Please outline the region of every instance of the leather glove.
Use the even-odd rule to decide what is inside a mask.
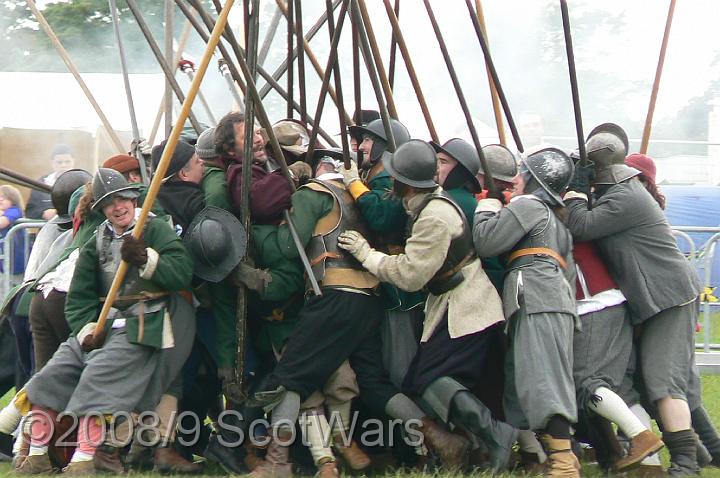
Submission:
[[[105,342],[107,334],[107,329],[105,326],[102,330],[98,331],[95,327],[91,333],[87,334],[82,340],[81,344],[81,348],[83,352],[88,353],[103,346]]]
[[[145,243],[142,238],[136,239],[132,235],[128,235],[123,238],[123,243],[121,247],[121,258],[133,266],[141,267],[147,263],[148,257]]]
[[[594,179],[594,162],[588,161],[584,167],[578,161],[575,165],[574,173],[568,186],[568,190],[581,192],[587,194],[590,189],[590,185]]]
[[[338,172],[343,175],[343,181],[346,186],[349,186],[351,183],[360,179],[357,165],[354,161],[350,161],[350,169],[345,169],[344,164],[340,166]]]
[[[236,285],[242,285],[261,294],[265,292],[267,286],[272,280],[272,276],[267,270],[257,269],[243,262],[237,266],[233,274],[233,278]]]
[[[298,186],[305,184],[312,176],[312,169],[309,164],[302,161],[297,161],[288,166],[288,168],[291,172],[294,180]]]
[[[343,249],[349,251],[361,264],[367,258],[372,248],[371,247],[366,239],[358,232],[350,230],[351,231],[346,231],[340,234],[338,238],[338,246]]]

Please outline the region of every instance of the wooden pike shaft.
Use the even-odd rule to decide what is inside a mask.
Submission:
[[[395,119],[399,118],[395,104],[392,91],[382,60],[382,56],[380,52],[366,5],[365,0],[358,0],[358,4],[374,61],[378,76],[385,96],[388,111],[391,117]]]
[[[428,0],[423,0],[439,46],[454,87],[459,102],[464,115],[475,147],[478,153],[485,177],[485,183],[490,193],[495,193],[496,191],[491,171],[484,156],[480,142],[465,97],[458,79],[441,32],[433,11]]]
[[[207,70],[208,65],[224,28],[227,23],[228,15],[235,0],[227,0],[220,14],[205,51],[200,62],[197,73],[190,87],[177,119],[174,125],[150,185],[141,211],[133,230],[133,237],[139,238],[142,233],[150,211],[158,194],[160,187],[173,155],[184,124],[190,113],[191,107],[203,78]],[[108,314],[113,305],[118,291],[125,277],[129,264],[123,260],[118,269],[100,313],[95,329],[96,333],[104,329]]]
[[[84,81],[79,71],[60,41],[43,15],[38,9],[34,0],[27,0],[28,6],[51,41],[61,57],[70,72],[74,77],[83,92],[95,111],[111,139],[114,146],[118,153],[124,153],[125,149],[115,131],[110,124],[108,119],[105,115]]]
[[[10,182],[14,182],[15,184],[37,190],[41,192],[51,192],[52,188],[46,184],[26,176],[3,167],[0,167],[0,174],[7,176],[3,180]]]
[[[439,143],[439,138],[430,114],[428,106],[423,93],[415,70],[413,65],[411,56],[409,52],[397,18],[390,4],[390,0],[384,0],[385,8],[393,30],[393,37],[396,39],[414,90],[422,111],[428,130],[433,141]]]
[[[341,141],[345,168],[350,169],[351,165],[350,150],[349,146],[348,135],[344,133],[347,131],[347,125],[345,121],[342,87],[340,68],[337,58],[336,59],[332,66],[333,70],[333,76],[338,93],[339,104],[338,109],[339,122],[341,134]],[[334,38],[335,31],[333,15],[328,15],[328,29],[331,43]],[[326,7],[329,11],[331,8],[331,0],[326,0]]]
[[[178,68],[178,65],[182,57],[189,35],[191,26],[189,21],[186,21],[180,38],[174,60],[174,71],[176,72]],[[160,102],[158,109],[148,141],[152,145],[158,132],[160,123],[162,119],[164,110],[164,95]]]
[[[395,35],[391,35],[391,41],[388,73],[389,79],[389,83],[391,90],[394,90],[394,85],[396,61],[397,45],[397,40]],[[400,0],[395,0],[394,13],[395,17],[399,17],[400,5]]]
[[[644,126],[640,149],[640,153],[645,154],[647,153],[652,126],[653,117],[660,84],[671,26],[676,2],[676,0],[671,0],[670,3],[662,42],[657,66],[647,114]]]
[[[310,61],[319,78],[322,80],[325,73],[316,56],[310,46],[307,37],[302,37],[305,54]],[[336,107],[340,108],[338,98],[335,90],[336,89],[329,85],[328,91]],[[278,6],[283,15],[287,16],[288,12],[287,7],[283,0],[275,0]],[[352,121],[343,107],[343,112],[346,122],[352,124]]]
[[[499,140],[502,145],[507,145],[505,130],[501,111],[501,107],[496,86],[495,86],[489,66],[486,63],[486,69],[493,108]],[[475,0],[476,12],[477,16],[482,32],[486,39],[488,38],[481,0]]]
[[[583,167],[587,164],[587,155],[584,137],[578,83],[574,58],[574,53],[569,18],[569,14],[566,0],[560,0],[562,18],[568,64],[576,127],[576,132],[578,143],[580,158],[580,162]]]

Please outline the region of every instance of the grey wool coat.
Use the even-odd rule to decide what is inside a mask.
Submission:
[[[524,295],[525,311],[528,315],[542,313],[565,313],[577,318],[577,311],[575,297],[575,284],[576,272],[572,252],[572,238],[565,227],[542,201],[530,194],[513,199],[506,207],[502,207],[499,201],[494,199],[486,199],[479,202],[475,214],[473,230],[473,239],[477,254],[481,257],[493,257],[516,250],[527,236],[543,237],[553,244],[548,244],[567,261],[567,269],[563,270],[552,260],[537,256],[531,265],[518,268],[509,267],[504,280],[503,299],[504,316],[508,319],[520,309],[520,294]]]
[[[699,294],[699,280],[687,260],[679,250],[663,211],[637,178],[611,186],[592,205],[592,209],[588,210],[585,196],[570,192],[566,197],[568,216],[567,227],[578,241],[595,241],[606,264],[627,300],[632,313],[632,324],[641,323],[662,311],[694,300]]]

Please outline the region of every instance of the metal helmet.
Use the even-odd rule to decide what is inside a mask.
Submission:
[[[629,146],[627,134],[621,127],[612,123],[604,123],[593,129],[587,139],[586,144],[588,159],[594,163],[595,173],[594,184],[616,184],[639,174],[638,170],[625,165],[625,160]]]
[[[234,215],[220,208],[209,206],[197,214],[189,226],[183,241],[194,260],[194,271],[195,275],[208,282],[218,282],[225,278],[239,263],[244,256],[247,248],[247,236],[245,228]]]
[[[97,209],[115,194],[128,199],[133,199],[138,198],[140,194],[138,185],[128,183],[128,182],[122,174],[115,170],[107,168],[99,168],[92,181],[92,189],[95,200],[91,209]]]
[[[529,153],[521,162],[548,195],[560,206],[564,205],[561,195],[566,189],[574,173],[574,166],[573,162],[567,154],[559,148],[552,146],[544,146],[540,149]]]
[[[51,194],[51,199],[54,209],[56,209],[58,216],[54,222],[58,224],[64,224],[72,221],[72,214],[69,213],[69,203],[71,195],[80,187],[93,179],[92,175],[88,172],[82,169],[70,169],[59,176],[52,187]]]
[[[364,134],[370,134],[386,142],[388,141],[382,119],[376,119],[364,126],[353,125],[348,128],[351,135],[359,138]],[[392,133],[397,147],[405,143],[410,139],[410,135],[407,129],[402,123],[397,120],[390,118],[389,120]]]
[[[310,165],[314,171],[320,163],[332,163],[335,167],[337,171],[344,161],[345,156],[342,148],[332,147],[334,148],[322,148],[313,150],[313,156],[310,161]],[[357,163],[357,154],[351,150],[349,153],[351,161]]]
[[[402,145],[392,154],[387,152],[383,154],[382,159],[384,168],[395,180],[412,187],[423,188],[431,188],[439,186],[434,180],[437,170],[437,159],[434,148],[424,141],[416,139],[411,139]]]
[[[452,138],[446,142],[441,146],[433,141],[429,144],[434,148],[437,153],[443,153],[453,158],[469,172],[472,177],[473,184],[478,192],[482,189],[479,181],[476,177],[481,169],[481,165],[478,153],[474,146],[462,139],[458,138]]]
[[[505,146],[501,144],[489,144],[482,148],[483,154],[494,179],[496,179],[507,182],[511,182],[513,178],[517,175],[517,158],[513,152]],[[484,174],[481,165],[480,173]]]

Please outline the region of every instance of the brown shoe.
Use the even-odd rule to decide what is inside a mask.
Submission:
[[[115,474],[124,474],[125,470],[120,458],[120,448],[105,444],[104,444],[97,447],[93,460],[96,471],[103,472],[107,472]]]
[[[664,447],[663,441],[648,429],[633,437],[630,443],[630,448],[627,456],[617,461],[614,465],[614,471],[621,472],[627,471],[639,465],[644,458],[658,451]]]
[[[54,472],[54,469],[52,465],[48,454],[41,455],[29,455],[22,460],[15,469],[15,473],[21,475],[26,475],[49,474]]]
[[[423,417],[420,430],[424,437],[426,445],[439,457],[443,467],[449,470],[453,469],[458,470],[464,468],[467,463],[470,444],[466,439],[444,429],[427,417]]]
[[[156,449],[154,456],[155,471],[162,473],[173,474],[199,474],[202,470],[202,465],[191,462],[182,457],[170,444],[166,446],[161,446]]]
[[[540,436],[540,440],[544,448],[547,455],[548,467],[545,476],[556,478],[580,478],[580,474],[581,466],[575,454],[573,453],[570,439],[559,439],[546,434]]]
[[[289,459],[289,449],[293,435],[292,431],[283,429],[271,434],[272,438],[268,446],[265,458],[253,470],[248,476],[250,478],[286,478],[292,476],[292,468]]]
[[[342,434],[337,434],[333,436],[333,446],[348,467],[355,471],[360,471],[368,468],[371,464],[371,459],[360,447],[355,440],[350,439],[349,443],[346,447]]]
[[[84,476],[96,474],[97,472],[94,465],[93,460],[77,462],[70,462],[62,471],[63,476]]]
[[[328,458],[327,461],[318,464],[316,473],[314,478],[339,478],[339,472],[336,465],[335,461]]]
[[[133,440],[130,446],[130,448],[125,458],[125,462],[129,470],[144,471],[152,470],[153,466],[153,448],[151,447],[140,444],[138,440]]]

